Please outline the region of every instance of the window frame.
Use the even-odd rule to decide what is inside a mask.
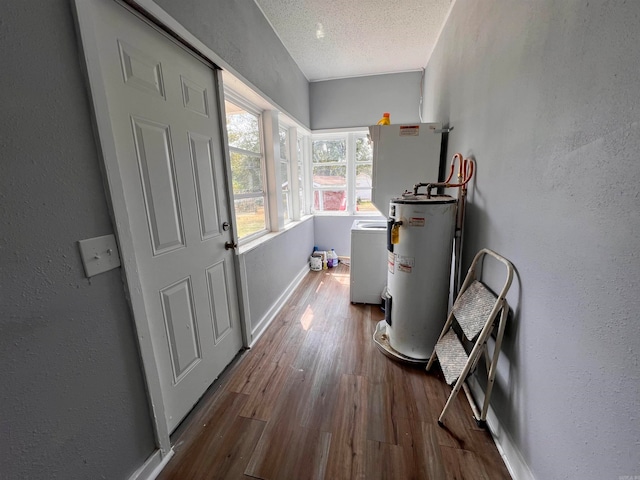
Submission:
[[[299,129],[297,129],[296,155],[297,159],[296,166],[297,171],[296,180],[299,183],[298,188],[298,194],[295,201],[299,203],[297,210],[300,217],[311,214],[311,194],[309,186],[311,183],[311,178],[309,164],[311,156],[310,154],[311,148],[311,134],[304,133]]]
[[[293,121],[285,115],[281,114],[279,117],[279,128],[287,130],[288,135],[287,137],[289,177],[289,190],[291,214],[291,221],[285,223],[283,226],[288,226],[301,220],[310,213],[308,207],[309,203],[308,196],[308,192],[307,161],[309,157],[310,145],[310,132]]]
[[[249,151],[230,145],[227,138],[227,146],[229,150],[229,160],[230,162],[232,153],[237,153],[248,156],[259,158],[262,183],[262,191],[253,193],[235,193],[231,184],[231,190],[233,194],[231,201],[233,208],[234,221],[238,244],[243,245],[265,235],[270,232],[272,223],[269,212],[269,200],[268,181],[266,159],[268,146],[265,141],[264,128],[264,111],[251,103],[230,89],[224,89],[224,101],[232,104],[248,113],[256,116],[258,125],[260,153]],[[247,198],[262,198],[264,207],[264,228],[242,237],[239,236],[238,227],[238,222],[235,200],[241,200]],[[233,170],[230,165],[231,178],[233,179]],[[225,108],[225,130],[227,113]]]
[[[323,215],[330,214],[343,214],[349,211],[349,194],[348,192],[350,175],[348,158],[349,156],[349,148],[348,135],[341,132],[333,132],[324,134],[312,134],[311,139],[311,151],[309,161],[309,168],[311,180],[311,201],[310,208],[313,215],[319,214]],[[313,159],[313,146],[316,141],[335,141],[340,140],[344,141],[345,149],[345,154],[344,161],[335,161],[315,163]],[[344,185],[334,186],[333,185],[316,187],[313,182],[315,168],[320,166],[329,167],[345,167],[345,180]],[[316,210],[315,205],[316,192],[331,192],[333,191],[344,191],[346,205],[344,210]],[[318,193],[319,201],[320,203],[320,193]]]
[[[358,138],[368,139],[369,131],[365,128],[354,128],[356,129],[335,130],[316,132],[312,133],[310,141],[310,156],[306,164],[310,173],[310,178],[307,184],[309,186],[310,194],[307,198],[311,198],[309,206],[311,214],[325,216],[329,215],[342,216],[352,215],[363,216],[378,216],[382,214],[378,210],[370,211],[357,211],[357,188],[356,184],[357,178],[357,165],[371,165],[373,174],[373,154],[370,161],[364,162],[358,162],[356,159],[356,144]],[[315,187],[313,183],[313,170],[315,165],[321,165],[313,162],[313,142],[325,140],[335,140],[344,138],[346,146],[345,162],[331,162],[323,163],[322,165],[346,165],[346,185],[343,187]],[[344,190],[346,194],[346,206],[345,210],[315,210],[315,191],[324,191]]]
[[[263,238],[271,238],[270,234],[277,233],[286,230],[300,222],[304,217],[309,215],[308,181],[306,164],[309,157],[311,131],[286,114],[281,112],[275,106],[252,94],[243,90],[236,90],[237,85],[231,86],[227,84],[224,87],[224,101],[258,117],[261,155],[260,160],[260,167],[263,189],[262,194],[265,212],[265,228],[243,237],[238,236],[238,219],[235,208],[236,200],[243,198],[258,198],[258,194],[236,194],[231,184],[229,189],[233,206],[232,210],[235,238],[240,247],[239,254],[259,244]],[[285,222],[284,208],[282,198],[281,170],[285,159],[284,155],[288,155],[289,197],[290,208],[289,219]],[[251,152],[229,145],[229,139],[226,138],[229,162],[233,153],[247,154],[257,157],[256,152]],[[287,152],[280,152],[279,135],[280,128],[287,129]],[[302,139],[302,153],[300,156],[297,147],[298,138]],[[233,172],[229,163],[230,178],[233,182]],[[299,196],[301,190],[304,199],[301,203]],[[226,129],[226,108],[225,110],[225,131]],[[298,163],[299,156],[302,163]],[[298,174],[303,181],[299,181]]]
[[[283,218],[284,226],[295,220],[293,201],[293,190],[292,153],[293,153],[290,128],[280,121],[278,130],[279,138],[281,133],[284,133],[285,142],[284,149],[280,141],[280,153],[279,157],[280,167],[280,177],[278,185],[280,186],[280,203],[284,213]],[[283,198],[285,191],[282,187],[283,173],[283,167],[285,171],[287,180],[287,201],[283,203]]]
[[[352,184],[353,190],[352,194],[354,214],[357,215],[378,215],[381,213],[376,209],[373,211],[357,211],[358,205],[357,201],[358,199],[358,187],[357,183],[358,179],[357,171],[357,167],[363,165],[371,165],[371,185],[369,189],[371,193],[370,200],[372,202],[373,192],[373,149],[371,149],[371,158],[366,161],[358,161],[357,156],[357,142],[360,137],[366,142],[372,143],[371,142],[368,132],[363,131],[359,132],[353,132],[353,180]],[[371,206],[375,207],[371,202]]]

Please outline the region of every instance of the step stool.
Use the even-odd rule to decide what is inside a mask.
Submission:
[[[443,328],[426,368],[429,371],[435,359],[438,358],[446,383],[454,387],[438,419],[438,424],[444,427],[444,418],[454,399],[461,389],[464,389],[474,414],[477,424],[482,427],[486,427],[486,417],[491,393],[495,379],[496,369],[508,313],[509,307],[505,298],[512,282],[514,268],[510,261],[488,249],[483,249],[475,256],[461,289]],[[477,278],[477,266],[487,254],[504,264],[506,268],[506,281],[498,297]],[[488,376],[484,402],[481,413],[477,408],[466,383],[467,378],[473,373],[481,356],[485,358]],[[487,347],[487,341],[495,328],[497,320],[498,326],[493,354],[490,358]],[[469,353],[463,344],[465,341],[474,344]],[[454,330],[454,319],[460,328]]]

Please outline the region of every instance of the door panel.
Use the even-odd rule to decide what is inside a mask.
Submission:
[[[189,135],[191,156],[193,165],[194,177],[196,187],[201,234],[201,238],[204,240],[220,234],[220,225],[218,219],[218,202],[216,196],[216,189],[215,174],[212,153],[211,138],[203,136],[190,132]]]
[[[181,77],[182,85],[184,107],[196,113],[198,113],[206,117],[209,117],[207,95],[207,90],[188,79]]]
[[[222,339],[223,337],[232,327],[231,318],[229,307],[230,304],[229,293],[227,288],[228,282],[226,271],[228,267],[223,261],[207,269],[207,280],[212,313],[214,333],[216,343]]]
[[[160,63],[152,57],[146,55],[139,50],[121,41],[118,41],[122,71],[125,83],[141,90],[164,98],[164,93]]]
[[[180,247],[184,246],[181,213],[178,208],[178,195],[175,177],[175,164],[172,152],[169,131],[169,126],[139,118],[132,119],[136,151],[144,194],[147,217],[154,254],[159,254]]]
[[[194,316],[193,298],[190,277],[174,285],[161,290],[162,302],[165,325],[169,342],[170,353],[173,369],[174,383],[178,382],[183,374],[201,358],[200,338],[198,333],[197,322]]]
[[[139,280],[156,363],[158,368],[168,430],[172,431],[231,360],[242,346],[233,252],[224,248],[225,242],[232,240],[230,232],[221,230],[222,222],[230,222],[230,200],[226,194],[217,77],[212,69],[115,2],[105,1],[96,4],[97,21],[95,32],[99,48],[99,57],[117,158],[105,158],[105,162],[113,162],[122,183],[127,225],[134,251],[135,271],[127,271],[127,276],[135,275]]]

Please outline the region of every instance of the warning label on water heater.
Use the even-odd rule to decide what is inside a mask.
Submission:
[[[409,226],[418,227],[424,227],[425,225],[425,218],[423,217],[411,217],[409,220]]]
[[[395,266],[395,254],[391,252],[388,252],[388,271],[392,274],[394,274]]]
[[[398,256],[397,260],[398,266],[398,271],[407,273],[411,273],[413,268],[415,264],[415,257],[402,256]]]

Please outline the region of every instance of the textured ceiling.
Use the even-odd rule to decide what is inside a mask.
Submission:
[[[291,55],[307,78],[311,81],[414,70],[419,70],[425,66],[449,9],[451,0],[255,0]]]

